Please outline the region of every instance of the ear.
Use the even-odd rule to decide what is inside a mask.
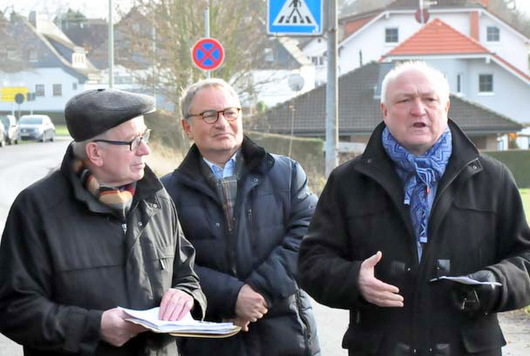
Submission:
[[[186,119],[182,119],[181,122],[183,129],[186,134],[188,138],[188,139],[193,140],[193,136],[191,128],[191,124]]]
[[[103,164],[103,152],[97,144],[98,143],[92,142],[88,142],[85,148],[88,160],[93,164],[98,167],[101,167]]]
[[[388,109],[384,103],[381,103],[380,106],[383,117],[383,119],[386,123],[387,113],[388,115]]]
[[[446,114],[448,114],[450,106],[450,101],[448,98],[445,109]]]

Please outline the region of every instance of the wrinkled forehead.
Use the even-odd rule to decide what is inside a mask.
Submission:
[[[411,68],[399,74],[394,80],[389,83],[389,94],[424,96],[426,95],[433,96],[443,99],[443,84],[438,82],[437,78],[419,70]]]
[[[240,107],[240,102],[236,94],[235,95],[229,90],[219,85],[213,85],[204,87],[197,91],[192,100],[191,105],[192,107],[201,106],[225,106],[223,107],[233,106]]]

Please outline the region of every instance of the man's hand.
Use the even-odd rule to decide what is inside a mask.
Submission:
[[[194,304],[194,300],[192,296],[178,289],[170,288],[164,294],[160,306],[159,315],[159,319],[164,320],[171,321],[180,320],[193,308]]]
[[[245,284],[240,290],[238,296],[235,309],[236,315],[236,320],[240,319],[244,321],[256,322],[256,321],[264,316],[268,311],[268,307],[266,302],[262,295],[254,291],[249,285]],[[236,325],[243,326],[238,324]]]
[[[451,292],[451,298],[453,306],[457,309],[471,317],[487,314],[494,309],[500,298],[500,288],[493,283],[498,282],[494,273],[488,270],[480,270],[467,276],[472,279],[482,282],[487,282],[491,284],[477,285],[464,285],[456,282]]]
[[[382,254],[379,250],[376,254],[363,261],[359,273],[359,288],[362,296],[367,302],[383,307],[404,307],[404,298],[399,294],[399,289],[395,286],[383,282],[375,278],[374,270],[376,265],[382,258]]]
[[[101,320],[101,329],[100,333],[102,339],[113,346],[120,347],[138,334],[148,330],[140,325],[125,321],[126,315],[120,308],[114,308],[103,312]]]

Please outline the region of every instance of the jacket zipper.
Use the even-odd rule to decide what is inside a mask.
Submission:
[[[307,351],[307,355],[311,355],[311,351],[310,346],[312,341],[312,337],[311,328],[309,323],[302,310],[302,305],[300,291],[299,289],[295,294],[296,301],[298,312],[302,321],[302,322],[305,326],[304,335],[305,348]]]

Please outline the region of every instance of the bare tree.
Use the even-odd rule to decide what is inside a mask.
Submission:
[[[5,10],[0,12],[0,72],[12,73],[21,71],[29,68],[27,52],[22,45],[22,43],[16,36],[22,20],[16,13],[12,12],[9,20],[4,16]]]
[[[138,0],[135,8],[123,17],[116,31],[117,45],[116,61],[128,68],[137,69],[145,69],[137,79],[146,86],[151,87],[168,98],[178,107],[178,99],[183,89],[192,82],[205,77],[205,73],[194,66],[191,54],[191,48],[205,33],[204,17],[206,5],[209,5],[210,23],[210,35],[222,43],[225,54],[222,66],[213,73],[214,76],[237,82],[261,61],[264,55],[263,44],[267,39],[264,20],[266,5],[265,0],[252,0],[248,1],[230,0],[191,1],[187,0]]]

